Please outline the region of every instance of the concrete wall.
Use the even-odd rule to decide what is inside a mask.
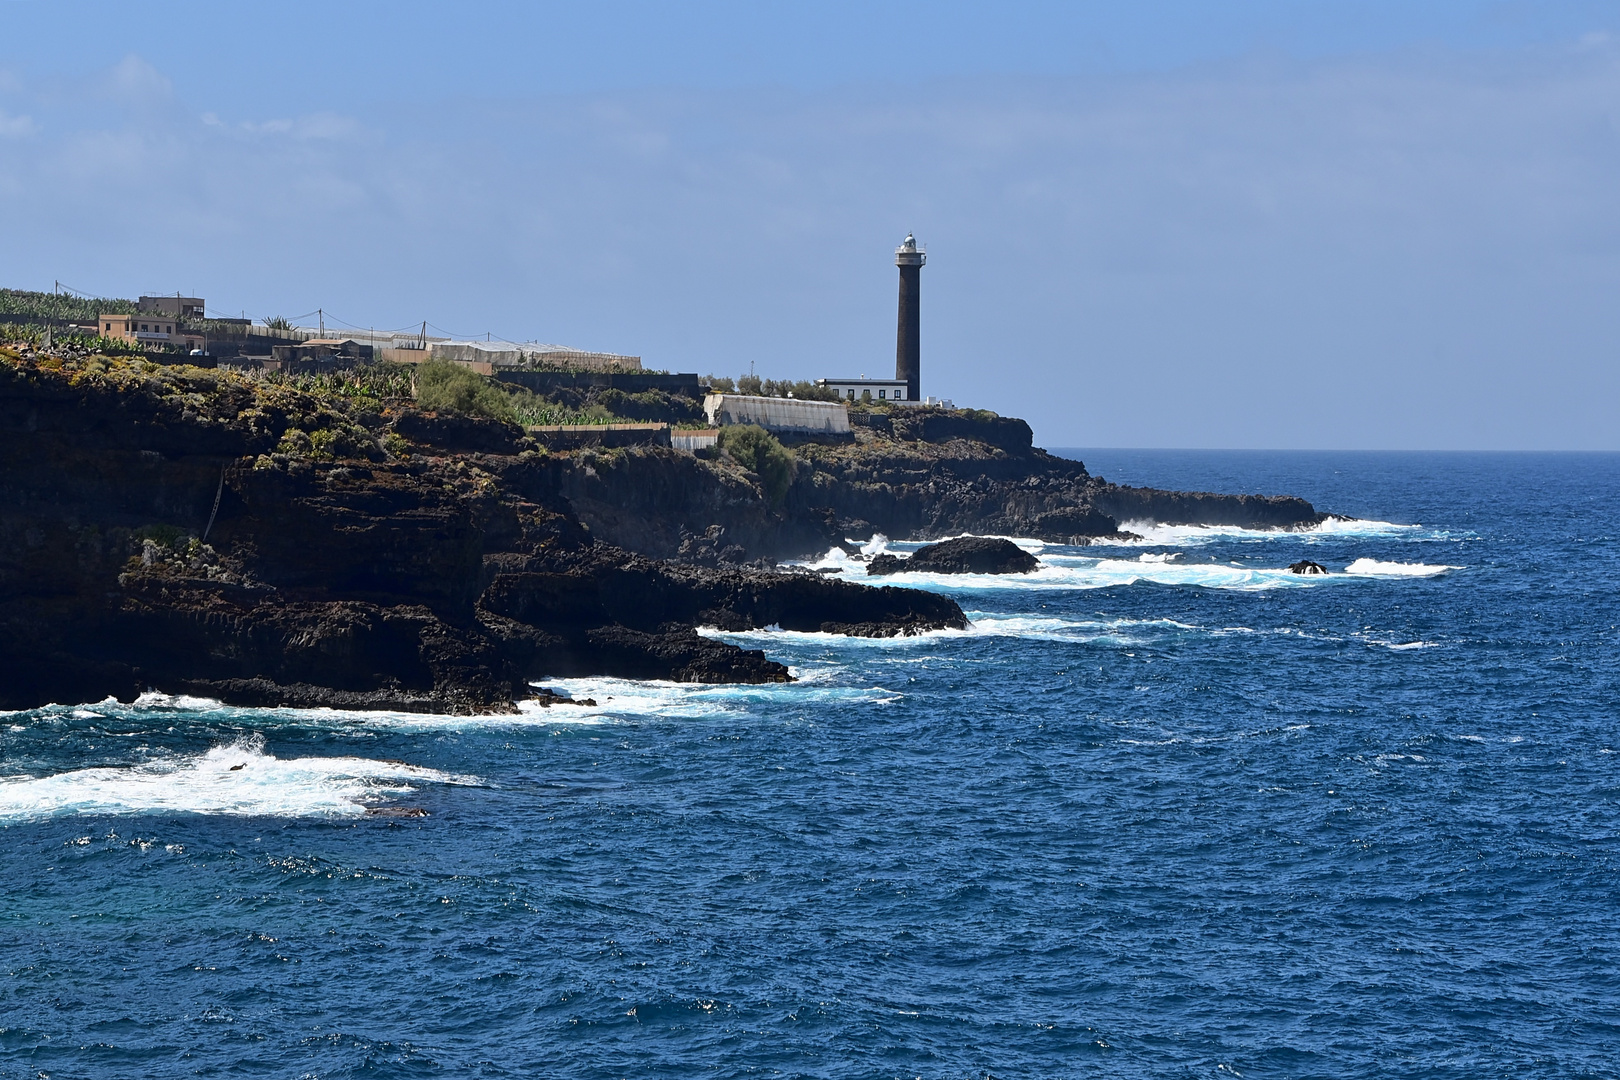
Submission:
[[[718,438],[718,429],[673,429],[671,433],[671,446],[675,449],[689,452],[714,447]]]
[[[730,394],[708,394],[704,400],[705,411],[712,425],[755,424],[769,431],[802,434],[847,435],[851,432],[847,407],[844,403]]]
[[[611,424],[607,425],[535,425],[526,428],[527,433],[548,448],[562,450],[580,449],[586,447],[602,447],[607,448],[650,445],[667,447],[671,445],[670,425],[666,424]]]

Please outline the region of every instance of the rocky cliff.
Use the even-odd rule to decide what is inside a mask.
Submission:
[[[1297,528],[1322,519],[1304,500],[1119,488],[1035,447],[1024,422],[971,411],[856,409],[853,441],[795,446],[790,485],[769,499],[758,477],[727,457],[648,448],[547,453],[514,425],[468,416],[425,413],[397,394],[410,383],[398,373],[287,380],[73,353],[0,352],[0,708],[130,696],[148,688],[206,694],[229,702],[454,711],[509,710],[543,676],[602,674],[707,681],[785,681],[788,670],[764,656],[698,635],[696,627],[801,629],[876,636],[966,625],[958,606],[939,595],[773,571],[771,560],[813,553],[876,530],[901,539],[995,532],[1069,542],[1116,535],[1131,520]]]
[[[229,373],[89,356],[0,351],[0,708],[131,696],[149,688],[204,694],[249,705],[323,705],[441,711],[503,711],[530,694],[529,680],[546,675],[601,674],[707,681],[778,681],[790,674],[765,656],[699,636],[693,627],[782,627],[879,636],[966,624],[949,599],[911,590],[873,589],[802,575],[670,565],[614,547],[582,526],[567,493],[589,487],[589,463],[546,456],[509,424],[431,415],[334,384],[313,390]],[[746,479],[693,498],[747,516]],[[761,511],[760,544],[790,544],[791,527]],[[678,516],[680,500],[647,512]]]
[[[1303,498],[1178,492],[1116,485],[1090,475],[1081,462],[1055,457],[1036,447],[1025,422],[981,412],[897,408],[853,410],[855,437],[851,442],[797,444],[795,479],[779,509],[768,506],[755,477],[724,460],[705,460],[669,449],[645,448],[554,457],[548,466],[552,484],[597,536],[645,554],[711,563],[797,556],[879,531],[893,538],[934,539],[967,533],[1022,536],[1069,544],[1117,536],[1131,522],[1235,525],[1256,528],[1299,528],[1319,523],[1325,517]]]

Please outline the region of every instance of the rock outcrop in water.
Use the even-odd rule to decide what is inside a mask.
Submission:
[[[802,629],[877,636],[967,625],[958,606],[944,597],[911,590],[870,588],[811,575],[671,565],[602,543],[581,524],[559,488],[557,464],[509,425],[465,417],[434,417],[401,405],[212,371],[92,357],[0,355],[0,708],[130,697],[149,688],[217,697],[229,703],[460,712],[509,711],[535,677],[595,674],[722,682],[784,682],[789,672],[762,653],[704,638],[695,627]]]
[[[870,561],[866,570],[869,576],[879,576],[900,572],[913,572],[947,574],[1019,574],[1032,572],[1039,567],[1039,560],[1005,538],[983,537],[963,537],[920,548],[905,560],[886,553],[877,554]]]

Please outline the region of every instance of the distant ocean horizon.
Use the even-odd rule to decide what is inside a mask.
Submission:
[[[714,686],[605,679],[543,680],[597,704],[485,718],[238,708],[155,692],[135,702],[71,702],[0,716],[0,1077],[260,1074],[316,1077],[621,1076],[965,1077],[1596,1077],[1613,1075],[1620,1033],[1620,452],[1214,451],[1056,448],[1112,482],[1179,489],[1297,495],[1346,518],[1297,532],[1127,523],[1142,539],[1081,547],[1018,539],[1042,564],[1031,575],[883,578],[952,595],[972,628],[882,641],[793,632],[711,633],[792,665],[792,685]],[[862,582],[863,563],[836,548],[807,562]],[[868,551],[919,546],[879,537]],[[1301,559],[1328,573],[1291,574]]]

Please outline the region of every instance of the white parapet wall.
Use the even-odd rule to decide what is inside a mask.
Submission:
[[[848,435],[851,431],[847,407],[844,403],[733,394],[708,394],[704,400],[704,408],[710,424],[716,427],[744,424],[753,424],[773,432],[801,434]]]

